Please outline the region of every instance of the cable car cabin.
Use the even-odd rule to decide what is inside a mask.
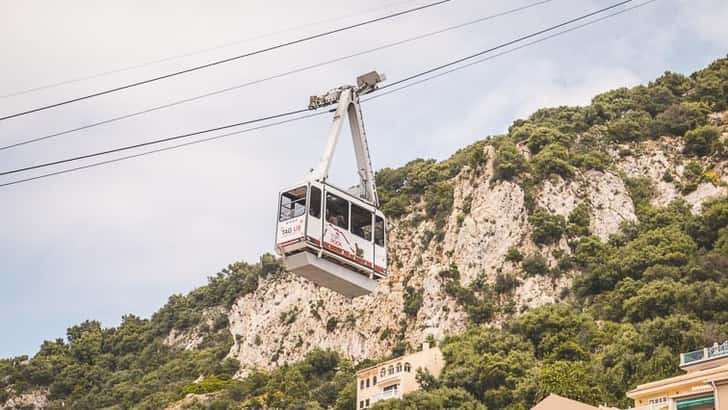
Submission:
[[[371,293],[376,286],[376,281],[387,275],[387,263],[384,214],[371,204],[347,192],[324,183],[309,182],[284,191],[280,194],[276,242],[276,252],[285,259],[288,270],[300,275],[318,284],[350,297],[355,297]]]

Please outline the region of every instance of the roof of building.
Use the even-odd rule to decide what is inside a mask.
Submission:
[[[696,371],[673,377],[639,385],[631,391],[627,392],[627,396],[634,399],[646,395],[650,395],[668,389],[675,389],[685,385],[689,385],[697,383],[707,383],[712,380],[716,382],[728,378],[728,364],[714,368]]]
[[[423,350],[422,350],[405,355],[399,356],[386,361],[380,362],[371,366],[362,369],[356,372],[357,376],[361,374],[365,373],[373,369],[376,369],[380,367],[399,362],[404,360],[408,360],[409,358],[423,354],[423,353],[431,350],[435,350],[439,352],[439,347],[435,346],[428,346],[423,346]]]
[[[530,410],[598,410],[598,408],[584,403],[563,397],[552,393],[536,405]]]

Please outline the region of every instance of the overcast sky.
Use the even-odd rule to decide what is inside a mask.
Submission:
[[[186,292],[206,282],[206,277],[235,260],[253,261],[272,248],[277,189],[301,179],[321,155],[331,118],[326,116],[92,169],[0,189],[0,357],[35,353],[42,340],[65,336],[65,328],[89,318],[109,326],[116,325],[125,312],[149,317],[173,293]],[[649,81],[667,70],[689,73],[728,53],[728,3],[724,0],[659,0],[652,5],[363,105],[374,168],[398,166],[418,157],[446,158],[457,149],[492,134],[503,133],[512,121],[544,106],[587,104],[595,93]],[[0,100],[0,114],[8,114],[245,52],[419,4],[427,1],[256,1],[130,0],[124,1],[0,1],[0,95],[214,46],[302,25],[306,27],[184,59]],[[355,80],[355,76],[374,69],[385,72],[392,81],[610,4],[603,0],[554,0],[539,7],[424,40],[146,115],[10,150],[0,151],[0,171],[41,162],[306,107],[309,96]],[[524,0],[453,0],[444,6],[171,79],[0,123],[0,145],[48,134],[271,75],[529,3]],[[352,146],[345,133],[332,169],[333,181],[347,186],[355,182]]]

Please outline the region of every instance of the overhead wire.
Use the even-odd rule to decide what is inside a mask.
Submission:
[[[404,15],[420,11],[447,3],[453,0],[437,0],[437,1],[405,10],[353,24],[278,44],[235,56],[222,59],[166,74],[101,91],[43,106],[7,115],[0,117],[0,121],[6,120],[46,110],[100,96],[105,95],[162,80],[238,60],[312,40],[371,24],[383,21]]]
[[[510,54],[521,49],[541,43],[551,39],[571,32],[597,23],[622,14],[648,5],[659,0],[648,0],[612,13],[546,36],[540,38],[509,49],[456,67],[409,83],[407,84],[368,96],[362,99],[362,103],[368,101],[393,93],[424,83],[449,74],[496,58],[505,55]],[[382,86],[377,92],[385,88]]]
[[[540,35],[582,20],[629,3],[635,0],[625,0],[575,18],[566,21],[539,31],[525,35],[515,39],[484,50],[455,60],[409,76],[383,86],[379,89],[386,89],[441,70],[492,52]]]
[[[61,164],[95,157],[137,148],[144,146],[153,145],[179,139],[239,126],[270,119],[271,117],[259,119],[233,124],[223,126],[181,135],[173,137],[163,138],[139,144],[135,144],[95,153],[87,154],[70,158],[38,164],[8,171],[0,172],[0,176],[3,176]],[[564,26],[574,22],[579,21],[609,10],[634,0],[623,0],[623,1],[587,14],[569,20],[531,34],[526,35],[491,48],[434,68],[419,73],[394,82],[385,86],[380,87],[380,90],[388,88],[392,85],[400,84],[404,82],[441,69],[504,47],[535,36]],[[278,118],[294,114],[300,113],[301,110],[287,113],[278,114],[271,118]]]
[[[485,16],[459,24],[428,32],[422,34],[343,56],[310,65],[305,66],[266,77],[180,100],[175,101],[135,112],[70,129],[6,145],[0,147],[1,151],[33,143],[84,130],[165,109],[217,95],[244,88],[272,80],[281,78],[350,59],[431,37],[451,31],[525,10],[554,1],[555,0],[540,0],[525,5]]]
[[[227,137],[246,133],[271,127],[298,121],[323,115],[329,113],[329,111],[321,111],[300,116],[237,131],[231,132],[202,139],[179,144],[157,149],[103,161],[96,162],[85,165],[57,171],[26,178],[20,179],[5,183],[0,183],[0,188],[54,176],[110,164],[136,158],[198,144],[220,139]]]
[[[130,159],[201,143],[230,136],[288,123],[326,114],[328,111],[321,111],[256,127],[229,133],[154,150],[104,161],[89,164],[82,166],[16,180],[0,184],[0,187],[13,185],[62,174],[68,173]],[[553,34],[534,41],[529,42],[509,50],[453,68],[438,74],[421,79],[415,82],[366,97],[361,102],[366,102],[382,96],[397,92],[405,89],[463,69],[513,52],[594,24],[647,5],[658,0],[648,0],[624,9]],[[380,87],[378,91],[385,88]]]
[[[316,21],[262,34],[209,47],[195,50],[180,54],[165,57],[123,67],[78,77],[12,92],[4,95],[0,95],[0,99],[4,99],[69,84],[85,81],[142,68],[166,62],[182,59],[215,51],[286,33],[341,20],[357,16],[391,8],[401,5],[411,3],[418,0],[406,0],[389,3],[380,6]]]
[[[267,116],[254,119],[225,125],[173,136],[120,147],[107,150],[44,163],[25,167],[8,171],[0,172],[0,176],[29,171],[32,170],[96,157],[143,147],[177,140],[203,134],[241,126],[289,116],[310,111],[306,108]]]

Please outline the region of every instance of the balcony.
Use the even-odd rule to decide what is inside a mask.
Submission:
[[[390,399],[395,398],[399,399],[402,395],[401,390],[397,389],[390,389],[392,390],[387,390],[383,391],[380,393],[373,396],[371,400],[371,403],[377,402],[377,401]]]
[[[681,367],[690,365],[716,358],[723,357],[728,357],[728,340],[722,344],[718,344],[699,350],[680,354],[680,365]]]

